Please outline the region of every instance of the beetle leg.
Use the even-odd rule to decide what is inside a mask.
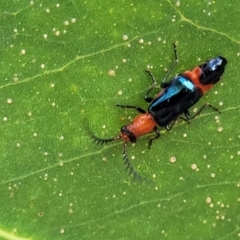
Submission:
[[[182,117],[182,119],[187,120],[188,118],[188,120],[192,118],[188,110],[187,109],[184,113],[184,114],[186,118]]]
[[[174,51],[174,60],[172,64],[166,74],[160,86],[163,88],[167,87],[169,85],[166,83],[164,83],[167,78],[175,66],[178,62],[179,61],[178,59],[176,45],[177,44],[173,43]],[[149,89],[148,90],[144,98],[146,102],[151,103],[153,99],[153,98],[148,96],[149,93],[154,89],[157,84],[157,82],[155,78],[151,72],[147,69],[146,71],[150,76],[153,82],[153,83]]]
[[[179,118],[180,118],[189,124],[190,124],[189,118],[188,117],[184,117],[180,115]]]
[[[175,121],[172,121],[171,125],[166,125],[165,127],[167,131],[170,131],[175,124],[175,123],[177,119],[173,120]]]
[[[173,121],[172,122],[170,126],[168,125],[165,126],[165,127],[167,131],[170,131],[175,124],[178,118]],[[180,115],[179,118],[180,118],[185,121],[189,124],[190,124],[189,120],[186,116],[186,118]]]
[[[136,106],[124,105],[116,104],[115,106],[123,108],[131,108],[136,110],[141,113],[146,113],[146,111],[141,108]]]
[[[149,150],[151,146],[154,139],[156,139],[160,137],[160,133],[157,127],[155,127],[154,130],[156,134],[156,135],[150,138],[149,143]]]
[[[219,113],[222,113],[218,110],[220,109],[218,109],[209,103],[208,102],[206,103],[192,116],[191,117],[188,110],[184,112],[185,115],[188,120],[192,119],[194,118],[202,112],[204,108],[208,106],[210,107]]]
[[[151,103],[153,99],[153,98],[148,96],[149,93],[154,89],[157,84],[157,83],[154,76],[153,75],[148,69],[144,70],[149,74],[153,82],[153,83],[149,89],[148,89],[144,98],[145,101],[149,103]]]
[[[178,117],[185,121],[189,124],[190,122],[189,121],[191,118],[190,114],[188,110],[187,109],[184,113],[185,117],[184,117],[181,115]]]

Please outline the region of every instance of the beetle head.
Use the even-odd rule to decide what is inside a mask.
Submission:
[[[199,66],[201,68],[202,72],[201,76],[200,77],[200,82],[205,85],[206,84],[214,84],[219,81],[222,74],[223,74],[225,65],[227,64],[227,60],[223,57],[219,56],[220,57],[213,58],[208,61],[204,63]]]
[[[134,135],[128,128],[127,126],[123,126],[121,129],[120,138],[126,142],[130,141],[130,142],[134,143],[138,140],[137,139]]]

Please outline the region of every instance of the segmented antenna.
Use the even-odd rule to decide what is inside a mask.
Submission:
[[[115,140],[121,139],[120,138],[120,136],[113,138],[106,139],[102,139],[94,135],[92,135],[93,141],[94,143],[99,144],[101,145],[106,144]]]
[[[129,175],[133,174],[134,180],[137,178],[141,178],[141,177],[135,170],[130,162],[128,158],[127,151],[127,142],[124,142],[124,146],[123,155],[124,165],[126,165],[126,169],[125,169],[126,171],[129,170]]]

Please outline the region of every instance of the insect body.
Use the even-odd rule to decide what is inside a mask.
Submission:
[[[163,88],[155,98],[148,97],[149,92],[158,84],[151,72],[147,71],[152,78],[153,84],[148,91],[145,97],[145,100],[150,103],[148,111],[153,117],[159,126],[166,127],[167,130],[170,130],[174,124],[174,123],[179,116],[186,121],[195,117],[207,106],[211,107],[215,110],[219,112],[219,110],[211,105],[212,104],[207,103],[196,113],[192,116],[190,116],[188,109],[192,107],[206,92],[212,88],[214,84],[218,82],[220,78],[224,71],[224,68],[227,63],[226,59],[222,57],[216,57],[204,63],[190,71],[185,71],[184,73],[177,76],[173,79],[165,84],[164,80],[161,85],[162,89]],[[173,65],[174,66],[178,60],[177,61],[176,49],[175,52],[175,61]],[[185,117],[181,116],[183,113]],[[170,122],[172,124],[169,126]]]
[[[206,92],[212,88],[214,84],[218,82],[224,71],[224,68],[227,63],[226,59],[222,57],[213,58],[190,71],[186,71],[182,74],[175,77],[169,82],[165,83],[165,80],[178,61],[176,47],[174,43],[175,59],[164,79],[161,85],[162,89],[157,95],[156,97],[149,97],[148,94],[153,90],[157,83],[151,72],[147,70],[148,74],[151,76],[153,83],[147,92],[144,99],[149,103],[148,112],[139,107],[135,106],[117,104],[116,106],[123,108],[131,108],[137,110],[140,114],[136,116],[132,122],[128,125],[121,127],[120,133],[117,137],[106,139],[102,139],[94,135],[92,136],[97,144],[103,144],[121,139],[124,141],[124,147],[123,154],[124,164],[130,169],[130,173],[133,173],[135,178],[138,175],[133,168],[127,156],[127,142],[136,142],[139,137],[153,131],[156,133],[149,140],[149,148],[151,147],[152,141],[160,136],[158,126],[164,127],[169,131],[173,126],[178,117],[179,117],[186,121],[195,117],[207,106],[211,107],[215,110],[219,112],[219,110],[208,103],[207,103],[196,113],[192,116],[190,116],[188,109],[196,103],[204,94]]]

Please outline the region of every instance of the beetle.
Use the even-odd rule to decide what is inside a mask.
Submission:
[[[222,74],[223,74],[226,63],[227,65],[227,61],[224,57],[218,56],[220,57],[213,58],[205,62],[191,70],[178,75],[170,81],[165,83],[166,76],[161,84],[162,89],[155,98],[149,97],[148,95],[154,88],[157,84],[155,78],[149,70],[147,71],[151,78],[153,82],[145,97],[145,101],[149,103],[148,111],[153,117],[159,126],[165,127],[168,131],[171,129],[178,117],[182,118],[183,120],[187,121],[194,118],[207,106],[208,106],[219,112],[219,110],[209,103],[205,103],[193,116],[190,116],[189,109],[196,103],[197,103],[202,96],[213,87],[213,85],[219,81]],[[176,45],[174,43],[175,60],[170,70],[173,68],[178,61],[176,49]],[[172,123],[169,127],[169,125],[172,121]]]
[[[156,133],[149,140],[149,149],[151,146],[153,140],[160,137],[160,133],[157,126],[165,127],[169,131],[173,126],[178,117],[179,117],[188,122],[191,119],[197,116],[206,106],[210,106],[215,110],[219,112],[219,110],[208,103],[207,103],[196,113],[191,117],[189,113],[189,108],[195,104],[204,94],[206,92],[212,88],[214,84],[218,82],[224,71],[224,68],[227,63],[226,59],[220,56],[209,60],[191,70],[178,75],[168,82],[164,82],[178,61],[176,46],[173,43],[175,59],[164,78],[161,84],[162,90],[158,93],[156,97],[149,97],[149,93],[154,89],[157,84],[155,78],[149,70],[146,70],[152,79],[153,83],[147,92],[144,98],[146,102],[150,103],[147,111],[137,106],[116,104],[117,107],[136,109],[140,114],[135,117],[131,123],[125,126],[121,127],[119,135],[117,137],[105,139],[100,138],[92,134],[94,141],[98,144],[105,144],[120,139],[124,141],[123,157],[126,168],[130,170],[129,174],[134,173],[134,178],[138,176],[137,172],[135,171],[128,158],[127,151],[127,143],[130,142],[135,143],[139,137],[153,131]]]

